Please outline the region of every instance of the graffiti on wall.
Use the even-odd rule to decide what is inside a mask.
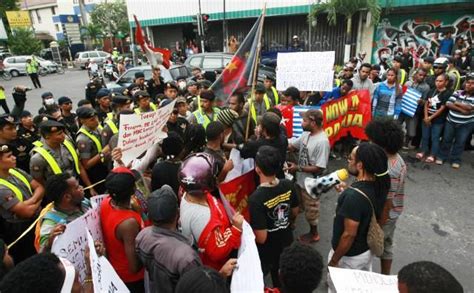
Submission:
[[[379,62],[381,58],[385,58],[390,59],[390,57],[402,52],[406,48],[410,51],[416,62],[421,58],[428,56],[437,56],[439,44],[439,41],[443,38],[445,33],[451,32],[453,38],[460,36],[466,40],[473,39],[474,33],[474,16],[470,15],[465,15],[457,19],[451,23],[446,23],[439,20],[428,21],[424,19],[409,19],[403,22],[398,26],[391,25],[388,19],[383,19],[377,28],[376,33],[373,55],[373,60]]]

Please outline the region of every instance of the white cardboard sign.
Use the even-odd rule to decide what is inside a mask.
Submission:
[[[376,293],[398,293],[398,281],[396,275],[384,275],[366,271],[347,269],[333,267],[329,267],[331,279],[336,289],[336,292],[353,292]]]

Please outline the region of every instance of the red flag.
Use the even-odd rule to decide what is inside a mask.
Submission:
[[[286,128],[287,132],[287,137],[291,138],[293,135],[293,106],[289,105],[280,105],[282,104],[275,106],[281,111],[282,117],[282,119],[281,124]]]
[[[134,18],[136,25],[136,32],[135,37],[136,43],[140,46],[142,50],[146,55],[151,65],[154,66],[161,64],[168,69],[170,66],[171,51],[166,49],[157,48],[153,48],[149,42],[149,41],[145,39],[141,26],[136,16],[134,14]]]
[[[226,198],[232,207],[237,211],[241,213],[248,222],[250,221],[250,216],[248,208],[248,198],[251,194],[256,188],[255,183],[255,172],[253,168],[252,170],[230,181],[219,184],[219,189]]]

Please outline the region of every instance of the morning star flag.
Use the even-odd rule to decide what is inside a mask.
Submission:
[[[414,116],[418,106],[418,100],[421,98],[422,94],[414,88],[408,87],[408,88],[403,96],[402,101],[402,112],[407,115],[407,116],[412,117]]]
[[[170,68],[170,62],[171,52],[166,49],[156,48],[152,47],[148,40],[145,39],[141,26],[136,16],[134,14],[135,25],[136,23],[136,29],[135,38],[136,42],[141,48],[143,52],[146,56],[151,65],[154,67],[161,64],[166,68]]]
[[[302,117],[303,113],[311,109],[320,109],[320,107],[318,106],[294,106],[293,109],[293,115],[292,119],[293,123],[292,132],[292,137],[298,137],[302,135],[303,131],[302,126],[302,122],[303,118]]]
[[[257,49],[263,26],[263,21],[264,15],[261,14],[233,57],[220,76],[212,85],[211,88],[214,92],[217,98],[217,106],[222,106],[234,92],[239,92],[244,93],[248,90],[252,83],[253,70],[257,70],[257,66],[254,67],[257,56]]]

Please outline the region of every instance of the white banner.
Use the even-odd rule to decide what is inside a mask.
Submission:
[[[165,138],[168,135],[162,131],[174,107],[175,101],[164,107],[152,112],[138,114],[120,115],[120,123],[118,145],[116,146],[122,149],[122,160],[126,166],[127,165],[161,139]]]
[[[89,230],[95,240],[103,241],[103,239],[98,208],[90,210],[80,217],[68,224],[66,226],[64,233],[58,236],[53,243],[51,251],[53,253],[60,257],[68,259],[75,267],[79,272],[79,278],[82,283],[85,278],[86,271],[85,273],[86,266],[84,254],[87,243],[87,236],[84,227]]]
[[[241,242],[238,252],[238,258],[237,262],[238,268],[235,269],[232,276],[231,285],[231,292],[236,293],[258,293],[263,292],[264,288],[263,278],[264,279],[259,256],[255,240],[255,236],[251,227],[246,221],[244,221]]]
[[[326,51],[324,52],[304,52],[278,53],[277,58],[276,86],[278,91],[283,91],[292,85],[302,91],[331,91],[333,87],[335,54],[335,51]]]
[[[98,256],[95,250],[94,239],[86,227],[85,232],[87,235],[87,239],[90,252],[90,262],[92,277],[93,282],[94,292],[106,292],[111,293],[118,292],[122,293],[130,292],[126,286],[117,274],[108,260],[103,256]]]
[[[337,292],[353,292],[376,293],[398,293],[398,283],[396,275],[390,275],[390,276],[366,271],[329,267],[330,275]]]

